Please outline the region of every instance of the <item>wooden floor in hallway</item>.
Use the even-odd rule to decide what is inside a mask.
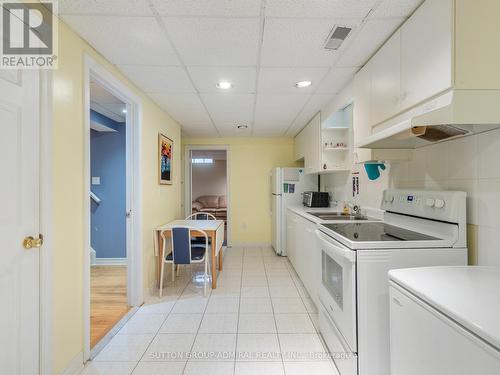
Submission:
[[[91,266],[91,348],[95,346],[106,334],[130,309],[127,302],[127,270],[126,266],[99,266]]]

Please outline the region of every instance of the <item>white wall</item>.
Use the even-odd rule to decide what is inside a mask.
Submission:
[[[472,262],[481,265],[500,266],[500,186],[500,129],[473,136],[436,144],[415,150],[412,161],[395,163],[387,169],[377,181],[369,181],[361,166],[357,166],[352,170],[360,170],[360,195],[357,202],[363,206],[379,208],[382,191],[387,187],[406,188],[418,188],[467,191],[467,221],[469,225],[469,247],[474,251]],[[334,193],[336,199],[341,200],[352,198],[351,174],[341,176],[331,175],[323,177],[323,184],[328,191]]]
[[[193,200],[202,195],[226,195],[226,160],[214,160],[214,164],[192,164],[192,194]]]

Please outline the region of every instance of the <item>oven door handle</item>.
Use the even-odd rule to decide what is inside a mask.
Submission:
[[[334,243],[335,240],[326,235],[322,232],[316,228],[315,232],[318,239],[322,242],[329,252],[333,254],[341,257],[347,260],[351,263],[356,263],[356,252],[343,247]]]

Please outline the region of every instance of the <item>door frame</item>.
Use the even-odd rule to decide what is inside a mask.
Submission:
[[[53,248],[54,244],[53,237],[53,171],[52,165],[53,159],[53,144],[52,140],[53,130],[53,89],[52,70],[39,70],[40,94],[39,100],[40,110],[40,181],[40,231],[44,236],[44,242],[40,252],[39,260],[40,278],[40,340],[39,344],[40,358],[40,375],[52,375],[53,353],[53,259]]]
[[[230,196],[231,192],[230,183],[230,145],[186,145],[185,148],[184,161],[185,159],[184,168],[184,209],[185,217],[191,214],[192,206],[191,208],[192,200],[192,172],[191,151],[200,150],[205,150],[226,151],[226,186],[227,208],[227,241],[226,246],[231,248],[231,230],[232,226],[231,213],[231,201]]]
[[[89,360],[91,352],[90,347],[90,281],[91,217],[90,213],[91,203],[90,194],[91,188],[90,155],[90,79],[97,81],[100,85],[126,104],[127,109],[126,118],[126,154],[127,208],[124,214],[129,213],[130,215],[127,221],[127,292],[128,302],[130,307],[140,306],[143,301],[142,243],[141,225],[142,221],[141,181],[141,131],[142,103],[140,97],[104,67],[86,53],[84,59],[84,194],[83,198],[84,206],[84,258],[83,281],[84,345],[84,361]]]

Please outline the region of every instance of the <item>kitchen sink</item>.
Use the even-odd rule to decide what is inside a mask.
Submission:
[[[308,214],[315,216],[322,220],[337,220],[341,221],[360,220],[367,220],[369,219],[365,216],[361,215],[355,215],[345,214],[337,212],[308,212]]]

